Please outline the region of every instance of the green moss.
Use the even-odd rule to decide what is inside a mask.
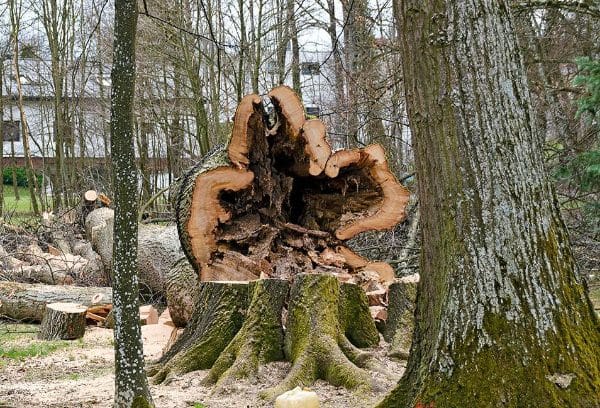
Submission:
[[[204,382],[210,384],[219,381],[219,385],[240,378],[251,376],[257,373],[259,364],[280,360],[284,359],[283,350],[283,329],[281,321],[281,313],[289,288],[289,281],[273,279],[254,281],[249,286],[249,296],[251,300],[246,319],[243,325],[234,338],[216,360]]]
[[[360,353],[345,337],[340,320],[340,311],[339,304],[343,301],[339,282],[334,276],[319,274],[301,274],[296,277],[291,291],[285,340],[285,348],[286,356],[293,364],[291,371],[281,384],[260,394],[265,398],[272,399],[281,393],[297,386],[310,386],[316,379],[323,379],[337,386],[342,386],[352,389],[367,390],[372,386],[370,376],[354,363],[363,362],[365,355]]]
[[[154,383],[160,383],[176,375],[198,370],[211,368],[221,353],[229,344],[243,324],[248,303],[248,285],[243,283],[202,282],[192,318],[181,337],[165,355],[155,364],[149,367],[147,371]]]
[[[355,345],[362,348],[376,346],[379,342],[379,334],[369,310],[369,306],[367,296],[362,288],[353,284],[343,283],[341,289],[339,307],[339,318],[342,330],[348,339]]]

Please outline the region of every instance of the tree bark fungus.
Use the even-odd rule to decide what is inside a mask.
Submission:
[[[261,363],[287,358],[294,366],[283,384],[265,394],[270,397],[297,385],[308,385],[320,377],[338,385],[363,389],[371,388],[370,376],[358,366],[379,369],[369,354],[357,348],[378,345],[379,335],[370,314],[367,296],[359,286],[348,283],[340,286],[340,281],[357,282],[368,274],[378,284],[393,279],[393,270],[387,263],[366,260],[345,247],[344,241],[364,231],[390,228],[404,219],[409,194],[388,169],[383,149],[375,145],[349,152],[349,159],[337,160],[343,153],[332,153],[321,120],[305,120],[304,109],[297,95],[288,87],[280,86],[265,96],[249,95],[243,98],[235,114],[231,139],[227,147],[218,148],[184,175],[179,184],[175,205],[177,224],[183,249],[202,282],[196,306],[183,336],[150,372],[158,383],[175,374],[202,368],[212,368],[205,381],[222,386],[238,378],[254,375]],[[293,281],[285,338],[281,319],[288,294],[289,281]],[[248,291],[236,287],[235,293],[225,291],[225,281],[251,281]],[[330,160],[336,160],[335,166],[328,167]]]

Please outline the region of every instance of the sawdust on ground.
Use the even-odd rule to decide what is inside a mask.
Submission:
[[[0,367],[0,407],[24,408],[37,406],[53,408],[64,407],[112,407],[114,384],[113,364],[114,358],[112,330],[95,327],[87,328],[84,340],[43,357],[34,357],[21,361],[6,359]],[[156,407],[163,408],[193,407],[198,403],[207,408],[240,408],[273,407],[273,403],[260,399],[259,392],[282,381],[291,366],[285,362],[277,362],[262,366],[256,379],[237,382],[234,386],[215,394],[210,387],[202,386],[201,381],[209,370],[197,371],[180,376],[167,385],[151,385],[151,391]],[[390,373],[394,373],[393,378],[371,371],[377,389],[372,393],[359,395],[342,388],[337,388],[323,381],[317,381],[310,389],[318,393],[322,408],[353,408],[372,407],[391,390],[404,370],[404,363],[391,360],[385,356],[387,345],[383,343],[373,351],[377,358]],[[145,337],[144,349],[148,362],[156,359],[160,354],[167,340],[167,336],[151,335]]]

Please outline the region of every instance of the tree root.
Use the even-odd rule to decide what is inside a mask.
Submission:
[[[292,369],[282,383],[261,393],[262,397],[269,400],[284,392],[297,386],[308,386],[318,379],[323,379],[334,385],[367,392],[373,388],[372,380],[368,373],[358,365],[367,366],[374,363],[370,357],[354,347],[346,337],[341,322],[351,321],[352,316],[340,316],[343,294],[339,283],[335,277],[321,274],[300,274],[296,278],[291,291],[287,330],[285,338],[285,355],[293,364]]]
[[[200,369],[206,369],[211,367],[239,330],[245,319],[244,313],[247,307],[248,299],[248,284],[237,282],[201,282],[200,288],[193,316],[181,337],[165,355],[156,363],[148,367],[147,374],[152,377],[151,381],[155,384],[168,383],[176,376]]]
[[[259,365],[274,361],[283,360],[283,329],[281,319],[281,313],[290,288],[288,280],[270,279],[256,281],[251,283],[249,288],[251,300],[246,319],[241,329],[220,355],[203,381],[204,384],[216,384],[218,389],[238,379],[257,375]]]

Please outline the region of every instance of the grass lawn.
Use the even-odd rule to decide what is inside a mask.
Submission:
[[[55,341],[46,341],[37,339],[37,334],[39,330],[39,326],[35,325],[0,323],[0,369],[11,360],[22,361],[30,357],[45,356],[55,351],[69,347],[73,344],[80,344],[61,340]]]
[[[13,186],[9,185],[4,185],[4,211],[8,214],[14,212],[20,215],[23,214],[27,214],[32,212],[29,191],[27,187],[18,187],[19,195],[19,200],[16,199],[14,190]]]

